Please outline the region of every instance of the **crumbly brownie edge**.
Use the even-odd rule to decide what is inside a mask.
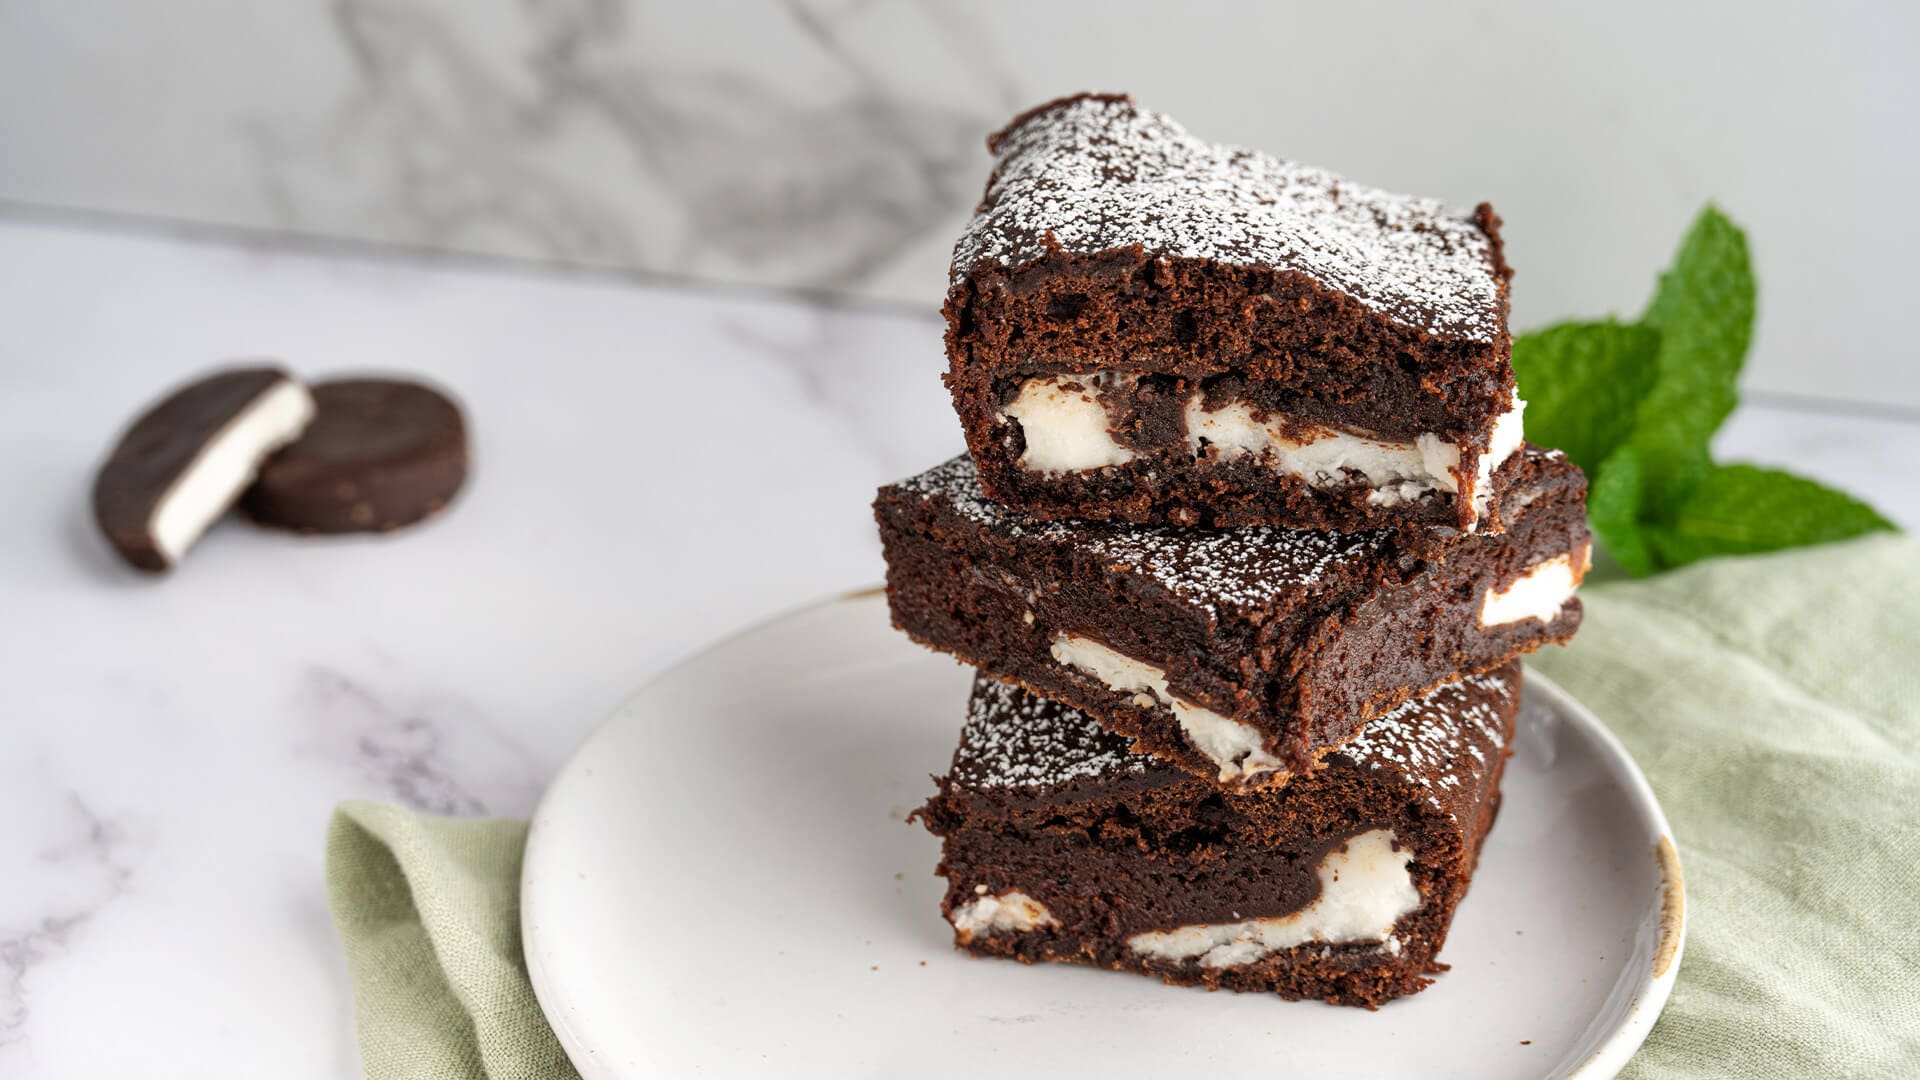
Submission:
[[[1579,498],[1583,485],[1577,470],[1554,455],[1534,455],[1536,465],[1550,466],[1531,482],[1547,490],[1530,499],[1513,531],[1498,537],[1467,537],[1444,563],[1428,564],[1398,581],[1362,580],[1236,638],[1228,621],[1211,625],[1168,607],[1151,607],[1152,593],[1065,570],[1038,573],[1016,538],[1000,536],[935,501],[884,488],[876,505],[888,567],[888,595],[894,624],[923,645],[958,656],[989,675],[1083,710],[1189,773],[1233,785],[1262,786],[1313,770],[1325,754],[1358,733],[1363,720],[1383,714],[1436,685],[1493,668],[1547,643],[1567,641],[1579,626],[1579,600],[1567,601],[1550,621],[1529,620],[1488,628],[1479,625],[1481,599],[1490,588],[1507,586],[1533,564],[1590,543]],[[1088,636],[1129,656],[1164,666],[1176,694],[1256,729],[1279,771],[1223,778],[1219,764],[1193,746],[1171,709],[1137,693],[1117,690],[1051,655],[1056,633]],[[1061,607],[1089,588],[1100,590],[1101,601]],[[1179,666],[1192,656],[1223,665],[1203,668]],[[1147,639],[1121,637],[1143,625],[1153,628]]]
[[[1401,440],[1432,432],[1471,449],[1483,446],[1492,422],[1507,408],[1514,388],[1509,339],[1483,343],[1441,338],[1393,324],[1345,296],[1327,291],[1302,274],[1150,258],[1133,249],[1090,256],[1059,255],[1016,269],[984,267],[951,289],[942,310],[947,320],[948,384],[957,402],[996,404],[1003,386],[1032,378],[1113,370],[1174,376],[1202,385],[1230,376],[1266,393],[1289,395],[1303,414],[1346,429]]]
[[[979,204],[955,246],[949,277],[955,283],[983,265],[1022,266],[1059,252],[1086,255],[1138,246],[1154,256],[1301,272],[1398,323],[1434,334],[1491,342],[1505,335],[1505,310],[1497,287],[1506,270],[1489,210],[1461,216],[1437,200],[1379,190],[1321,169],[1198,138],[1167,116],[1144,109],[1125,95],[1081,94],[1051,102],[1022,114],[987,141],[995,162]]]
[[[996,420],[998,405],[958,401],[969,448],[988,496],[1042,520],[1109,520],[1129,523],[1224,528],[1264,525],[1350,532],[1389,528],[1398,530],[1400,546],[1425,557],[1439,555],[1460,535],[1472,514],[1452,492],[1437,492],[1389,505],[1371,500],[1373,489],[1363,483],[1319,487],[1300,475],[1277,473],[1255,454],[1224,461],[1194,456],[1160,454],[1098,469],[1052,474],[1027,469],[1019,463],[1023,445]],[[1486,511],[1474,531],[1499,532],[1505,525],[1500,503],[1526,467],[1523,451],[1512,454],[1492,473]]]
[[[1486,203],[1460,217],[1434,201],[1379,191],[1315,169],[1196,139],[1175,122],[1118,95],[1083,94],[1050,102],[1021,115],[988,140],[996,162],[973,217],[956,245],[947,308],[953,376],[1086,373],[1118,364],[1203,378],[1237,369],[1245,378],[1295,384],[1371,420],[1362,430],[1457,433],[1463,442],[1503,408],[1512,388],[1508,318],[1510,276],[1498,217]]]
[[[1319,170],[1195,139],[1176,123],[1117,94],[1079,94],[1028,109],[988,140],[996,162],[973,218],[956,246],[947,302],[948,383],[970,444],[996,496],[1043,514],[1223,525],[1259,523],[1347,529],[1429,522],[1471,526],[1474,508],[1443,496],[1353,513],[1340,497],[1318,506],[1255,501],[1247,495],[1272,486],[1255,482],[1225,493],[1200,489],[1180,505],[1155,507],[1153,485],[1095,496],[1090,491],[1030,493],[991,461],[1014,426],[997,418],[1003,395],[1028,378],[1113,371],[1178,376],[1194,387],[1229,379],[1264,389],[1250,403],[1310,422],[1397,442],[1438,434],[1471,461],[1486,450],[1495,419],[1512,401],[1509,280],[1499,217],[1484,203],[1462,218],[1430,200],[1378,191]],[[1165,471],[1165,460],[1134,471]],[[1108,498],[1126,506],[1098,508]]]
[[[1069,628],[1051,614],[1057,604],[1075,611],[1072,628],[1130,656],[1181,664],[1170,674],[1184,698],[1263,731],[1273,726],[1256,716],[1273,694],[1265,684],[1278,673],[1263,671],[1255,655],[1261,624],[1231,612],[1210,611],[1149,586],[1143,576],[1105,572],[1024,536],[988,528],[939,498],[924,498],[895,486],[882,490],[875,506],[887,567],[887,589],[893,624],[919,643],[953,655],[995,677],[1089,712],[1140,742],[1143,749],[1177,759],[1195,773],[1217,777],[1219,767],[1189,745],[1170,710],[1138,694],[1120,692],[1051,656],[1056,634]],[[1342,573],[1315,605],[1316,610],[1342,607],[1339,596],[1359,594],[1379,568],[1370,562]],[[1263,625],[1276,643],[1287,630],[1306,632],[1307,613],[1274,613]],[[1294,755],[1281,757],[1290,772],[1308,771],[1318,761],[1312,739],[1296,738]],[[1284,744],[1268,737],[1270,753]]]
[[[1464,896],[1499,801],[1499,787],[1513,735],[1520,681],[1517,664],[1481,682],[1504,685],[1505,707],[1496,706],[1499,737],[1481,744],[1461,729],[1454,753],[1476,746],[1467,789],[1449,792],[1446,812],[1416,796],[1396,794],[1405,779],[1389,779],[1342,757],[1332,770],[1278,792],[1228,798],[1222,809],[1195,817],[1214,797],[1191,803],[1208,789],[1191,779],[1164,789],[1169,769],[1143,766],[1156,784],[1102,798],[1097,777],[1084,781],[1097,787],[1092,798],[1024,806],[979,789],[957,788],[948,780],[920,814],[930,829],[945,839],[939,872],[950,879],[942,913],[949,917],[982,895],[1035,888],[1046,922],[1021,932],[956,933],[956,945],[977,954],[1023,960],[1072,962],[1154,975],[1172,984],[1275,993],[1288,999],[1315,999],[1370,1008],[1426,986],[1460,899]],[[1330,822],[1371,801],[1376,815],[1417,851],[1413,870],[1423,903],[1396,923],[1389,948],[1373,943],[1334,945],[1308,943],[1243,964],[1217,968],[1141,955],[1125,941],[1139,930],[1137,904],[1147,898],[1121,893],[1126,905],[1111,912],[1088,898],[1088,873],[1099,874],[1097,862],[1073,861],[1074,846],[1116,845],[1123,855],[1133,843],[1150,881],[1168,881],[1180,860],[1163,846],[1170,842],[1198,843],[1202,859],[1217,858],[1219,849],[1188,837],[1180,823],[1233,814],[1233,807],[1269,803],[1267,818],[1292,821],[1294,802]],[[1427,731],[1414,727],[1376,732],[1396,761],[1417,770],[1452,769],[1413,747]],[[1005,854],[1038,839],[1048,848],[1010,861]],[[1345,841],[1322,839],[1310,860]],[[1476,690],[1456,690],[1448,696],[1475,700]],[[1063,873],[1081,882],[1073,886],[1051,881]],[[1140,768],[1108,770],[1136,778]],[[1248,910],[1247,918],[1286,913]],[[1115,834],[1113,822],[1138,822]],[[1422,717],[1420,723],[1449,724],[1447,719]],[[1247,845],[1222,839],[1229,852]],[[1439,773],[1430,773],[1426,785],[1435,788]],[[1115,915],[1136,925],[1115,924]],[[1154,860],[1172,860],[1156,870]]]
[[[1524,456],[1525,480],[1517,485],[1511,520],[1503,534],[1464,537],[1448,549],[1444,562],[1428,563],[1424,573],[1381,588],[1337,620],[1328,620],[1309,654],[1295,661],[1302,665],[1295,696],[1272,702],[1271,709],[1297,712],[1336,745],[1356,729],[1356,721],[1377,716],[1433,686],[1492,669],[1549,644],[1565,644],[1578,630],[1584,611],[1577,595],[1563,600],[1549,620],[1531,618],[1486,626],[1481,619],[1488,594],[1504,591],[1531,572],[1566,559],[1576,577],[1585,574],[1592,539],[1585,515],[1585,477],[1556,452],[1533,451]]]

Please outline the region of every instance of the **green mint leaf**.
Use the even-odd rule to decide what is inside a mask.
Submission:
[[[1839,541],[1872,532],[1893,530],[1895,526],[1872,508],[1849,495],[1792,473],[1749,465],[1739,464],[1712,467],[1668,521],[1644,527],[1644,536],[1661,568],[1673,568],[1715,555],[1753,553]]]
[[[1633,576],[1645,576],[1655,570],[1655,559],[1640,524],[1640,509],[1643,497],[1640,460],[1631,448],[1623,446],[1611,453],[1589,477],[1588,512],[1589,522],[1601,545],[1620,567]]]
[[[1573,462],[1594,476],[1604,460],[1634,432],[1637,408],[1656,383],[1661,334],[1650,327],[1609,320],[1586,323],[1562,323],[1514,338],[1512,360],[1521,397],[1527,402],[1524,421],[1529,441],[1563,450]]]
[[[1709,457],[1708,442],[1737,404],[1737,379],[1751,340],[1757,294],[1745,236],[1711,204],[1698,215],[1639,322],[1564,323],[1515,339],[1512,361],[1522,396],[1528,401],[1526,427],[1531,441],[1559,447],[1589,474],[1588,518],[1604,551],[1621,570],[1640,576],[1718,555],[1750,553],[1823,543],[1894,528],[1882,515],[1850,496],[1789,473],[1746,465],[1716,466]]]
[[[1684,502],[1693,486],[1704,479],[1708,441],[1737,404],[1736,381],[1751,339],[1757,290],[1744,233],[1710,204],[1695,220],[1640,322],[1659,331],[1658,378],[1637,411],[1635,428],[1629,442],[1640,462],[1641,510],[1645,515],[1665,519]]]

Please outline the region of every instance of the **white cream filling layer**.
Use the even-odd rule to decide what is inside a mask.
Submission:
[[[1511,398],[1509,408],[1497,418],[1489,439],[1488,449],[1480,458],[1473,499],[1476,518],[1483,513],[1491,493],[1491,479],[1493,472],[1513,454],[1521,449],[1525,441],[1524,422],[1525,401],[1519,397],[1516,389]]]
[[[1504,589],[1488,589],[1478,618],[1483,627],[1504,625],[1531,619],[1549,622],[1556,617],[1566,601],[1573,596],[1589,565],[1591,545],[1584,545],[1578,551],[1565,553],[1535,565]]]
[[[1377,439],[1315,427],[1304,441],[1287,435],[1285,418],[1258,419],[1249,403],[1236,401],[1214,410],[1204,408],[1204,394],[1194,393],[1184,410],[1188,444],[1197,453],[1210,446],[1221,461],[1256,453],[1276,472],[1302,477],[1311,485],[1322,487],[1345,485],[1357,474],[1372,488],[1369,501],[1390,507],[1437,491],[1470,499],[1476,518],[1485,512],[1493,472],[1523,444],[1525,403],[1515,396],[1509,409],[1496,420],[1486,454],[1481,455],[1471,476],[1463,476],[1458,445],[1429,433],[1408,442]],[[1019,421],[1027,444],[1019,462],[1025,469],[1052,474],[1103,468],[1132,461],[1137,454],[1114,440],[1100,390],[1113,385],[1131,385],[1138,377],[1114,372],[1029,380],[1000,416]]]
[[[1383,440],[1318,428],[1303,442],[1287,435],[1281,417],[1260,421],[1246,402],[1231,402],[1219,410],[1205,410],[1201,394],[1189,400],[1185,413],[1189,444],[1199,453],[1205,440],[1224,461],[1250,453],[1260,455],[1274,471],[1302,477],[1311,485],[1323,487],[1348,483],[1357,472],[1373,490],[1368,501],[1389,506],[1417,499],[1434,491],[1453,493],[1471,501],[1476,519],[1485,512],[1493,472],[1524,442],[1524,403],[1515,395],[1508,410],[1496,420],[1486,453],[1481,456],[1463,492],[1459,446],[1434,434],[1421,434],[1411,442]]]
[[[176,564],[213,523],[226,512],[255,477],[264,459],[299,436],[313,417],[314,405],[308,390],[298,382],[285,379],[251,402],[212,438],[158,502],[149,527],[156,548],[168,564]]]
[[[1118,444],[1111,436],[1108,413],[1099,399],[1099,387],[1106,381],[1120,376],[1088,375],[1069,380],[1035,379],[1024,384],[1016,400],[1004,408],[1001,415],[1020,421],[1027,445],[1019,461],[1023,468],[1044,473],[1058,473],[1100,468],[1129,462],[1136,455]]]
[[[1221,459],[1228,461],[1246,454],[1261,455],[1274,471],[1302,477],[1315,486],[1331,486],[1350,482],[1349,472],[1360,474],[1374,490],[1371,500],[1392,504],[1438,487],[1454,491],[1453,468],[1457,467],[1458,453],[1451,443],[1426,435],[1413,442],[1382,441],[1318,428],[1305,442],[1287,436],[1279,419],[1258,420],[1250,404],[1232,401],[1219,410],[1206,411],[1198,394],[1186,406],[1188,442],[1197,451],[1210,444]]]
[[[1057,926],[1057,921],[1045,906],[1023,892],[1016,890],[997,895],[982,895],[954,910],[948,918],[956,930],[961,944],[967,944],[975,934],[999,932],[1026,932],[1037,928]]]
[[[1171,694],[1165,670],[1127,656],[1093,639],[1062,632],[1055,635],[1050,651],[1055,660],[1090,675],[1117,692],[1135,694],[1137,703],[1148,707],[1157,703],[1170,709],[1191,745],[1219,767],[1218,779],[1223,783],[1248,780],[1281,770],[1283,764],[1265,751],[1258,730]]]
[[[1422,901],[1408,868],[1413,854],[1407,847],[1395,851],[1393,830],[1379,828],[1351,838],[1342,849],[1328,853],[1316,870],[1322,888],[1316,900],[1290,915],[1228,923],[1198,924],[1130,936],[1128,946],[1137,953],[1177,962],[1197,959],[1202,966],[1218,968],[1253,962],[1271,953],[1309,943],[1383,942],[1399,945],[1391,933],[1398,920],[1417,908]]]

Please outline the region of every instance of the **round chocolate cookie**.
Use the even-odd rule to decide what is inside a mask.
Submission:
[[[215,520],[224,515],[254,479],[264,460],[303,433],[315,410],[306,387],[277,367],[261,366],[220,370],[179,388],[149,408],[127,429],[96,476],[91,498],[96,521],[109,542],[128,563],[142,570],[162,572],[176,564]]]
[[[267,461],[242,500],[242,509],[257,523],[311,533],[338,533],[391,530],[420,521],[444,507],[462,486],[469,466],[465,425],[459,406],[440,393],[418,383],[385,379],[352,379],[314,384],[311,388],[316,413],[303,435]]]

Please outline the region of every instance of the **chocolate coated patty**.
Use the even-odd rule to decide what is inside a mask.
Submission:
[[[418,522],[443,508],[461,488],[469,468],[465,421],[459,407],[444,394],[418,383],[392,379],[364,378],[318,383],[311,387],[317,414],[303,436],[267,461],[241,506],[258,523],[309,533],[386,531]]]

